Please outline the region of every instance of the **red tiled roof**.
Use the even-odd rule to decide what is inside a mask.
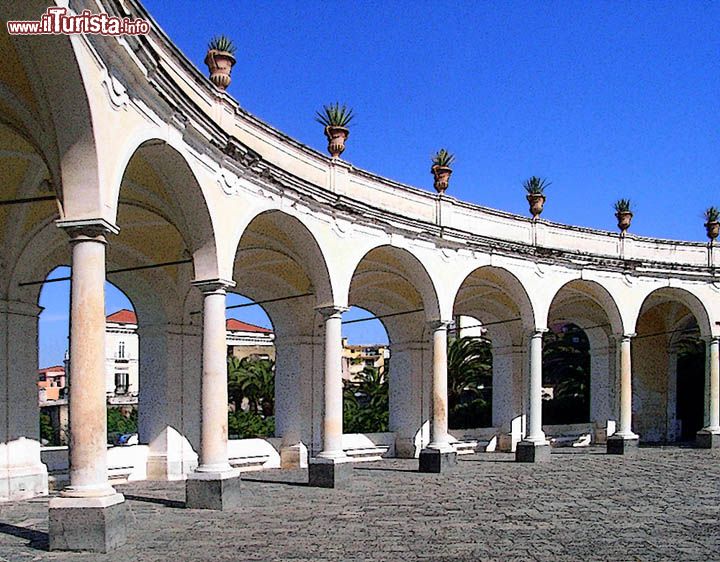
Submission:
[[[239,331],[259,333],[272,333],[272,330],[231,318],[226,320],[226,329],[232,331]],[[121,324],[137,324],[137,318],[134,312],[126,309],[122,309],[106,317],[106,321]]]
[[[240,331],[260,333],[272,333],[272,330],[265,328],[241,321],[236,319],[231,318],[226,320],[226,329],[230,331]]]
[[[39,373],[58,372],[63,372],[63,374],[65,370],[64,366],[58,365],[56,366],[52,366],[44,368],[38,370]]]
[[[137,318],[135,312],[126,309],[122,309],[114,313],[113,313],[106,317],[106,321],[115,323],[124,324],[137,324]]]

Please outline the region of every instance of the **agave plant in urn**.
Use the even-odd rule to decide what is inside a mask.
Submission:
[[[436,154],[431,157],[432,164],[431,171],[434,177],[434,187],[441,195],[445,192],[449,185],[449,179],[452,173],[450,166],[455,160],[455,155],[450,153],[442,147]]]
[[[631,209],[631,203],[629,199],[620,199],[614,203],[615,214],[617,221],[617,225],[621,232],[619,236],[624,237],[631,224],[632,219],[634,215]]]
[[[224,90],[230,85],[232,68],[236,62],[234,55],[236,48],[232,41],[224,35],[213,37],[208,46],[208,50],[204,61],[210,72],[210,80],[220,89]]]
[[[706,233],[712,244],[720,232],[720,210],[716,207],[712,206],[707,208],[704,213]]]
[[[536,176],[532,176],[523,182],[523,186],[527,193],[526,197],[530,206],[530,211],[534,221],[542,213],[546,199],[544,191],[551,183],[544,179]]]
[[[316,120],[324,126],[324,132],[328,142],[328,151],[334,159],[339,157],[345,149],[345,143],[349,135],[348,123],[354,118],[352,109],[337,102],[335,104],[323,105],[323,112],[316,112]]]

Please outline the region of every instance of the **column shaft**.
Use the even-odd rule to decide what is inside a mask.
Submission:
[[[202,412],[200,458],[197,472],[221,473],[231,470],[228,460],[227,448],[228,432],[228,405],[226,347],[226,287],[219,283],[198,284],[204,293],[203,306],[203,329],[202,344],[203,348],[202,365],[201,404]]]
[[[105,371],[105,311],[104,294],[105,272],[105,237],[100,231],[73,233],[72,246],[72,272],[70,306],[70,370],[69,381],[70,449],[70,485],[62,495],[75,497],[112,495],[116,492],[107,482],[107,458],[106,451],[107,433]]]
[[[720,339],[712,338],[708,345],[708,353],[709,403],[709,425],[706,429],[714,431],[720,430]]]
[[[431,441],[427,448],[436,449],[447,449],[451,448],[448,431],[448,400],[447,377],[447,323],[441,322],[432,324],[433,366],[433,391],[431,437]]]
[[[529,407],[527,431],[525,441],[536,442],[545,442],[545,435],[542,429],[542,373],[543,331],[536,331],[531,335],[529,346],[530,365],[529,386]]]
[[[638,437],[632,431],[632,379],[631,352],[631,336],[626,335],[621,338],[620,349],[620,426],[618,436],[625,438],[634,438]]]
[[[324,382],[323,449],[317,457],[333,459],[345,457],[342,446],[343,426],[343,392],[341,354],[342,347],[341,330],[341,315],[344,309],[336,308],[320,310],[325,317]]]

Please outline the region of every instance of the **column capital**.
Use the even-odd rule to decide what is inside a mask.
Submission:
[[[323,305],[314,308],[320,314],[326,319],[330,318],[334,316],[339,316],[350,308],[347,307],[334,305]]]
[[[549,331],[548,328],[532,328],[528,333],[528,337],[532,339],[534,338],[543,337],[545,333]]]
[[[119,234],[119,227],[102,218],[92,218],[90,219],[63,219],[55,221],[56,225],[66,231],[73,241],[80,239],[97,239],[108,234]]]
[[[701,338],[704,342],[709,344],[713,343],[717,343],[720,342],[720,335],[708,335],[706,336],[702,336]]]
[[[452,322],[448,320],[436,319],[434,320],[430,320],[426,322],[429,328],[434,331],[441,330],[447,330],[448,327]]]
[[[199,289],[204,295],[219,293],[225,294],[229,288],[233,288],[236,284],[234,281],[217,278],[216,279],[198,280],[193,281],[191,284]]]
[[[620,342],[629,341],[637,335],[636,333],[627,333],[623,334],[615,334],[612,336],[618,340]]]

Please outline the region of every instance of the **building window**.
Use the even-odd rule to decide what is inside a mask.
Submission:
[[[128,373],[117,372],[119,373],[115,373],[115,394],[127,394],[128,390],[129,382],[129,377]]]
[[[125,357],[125,342],[121,340],[118,344],[118,353],[117,357],[120,359],[124,359]]]

